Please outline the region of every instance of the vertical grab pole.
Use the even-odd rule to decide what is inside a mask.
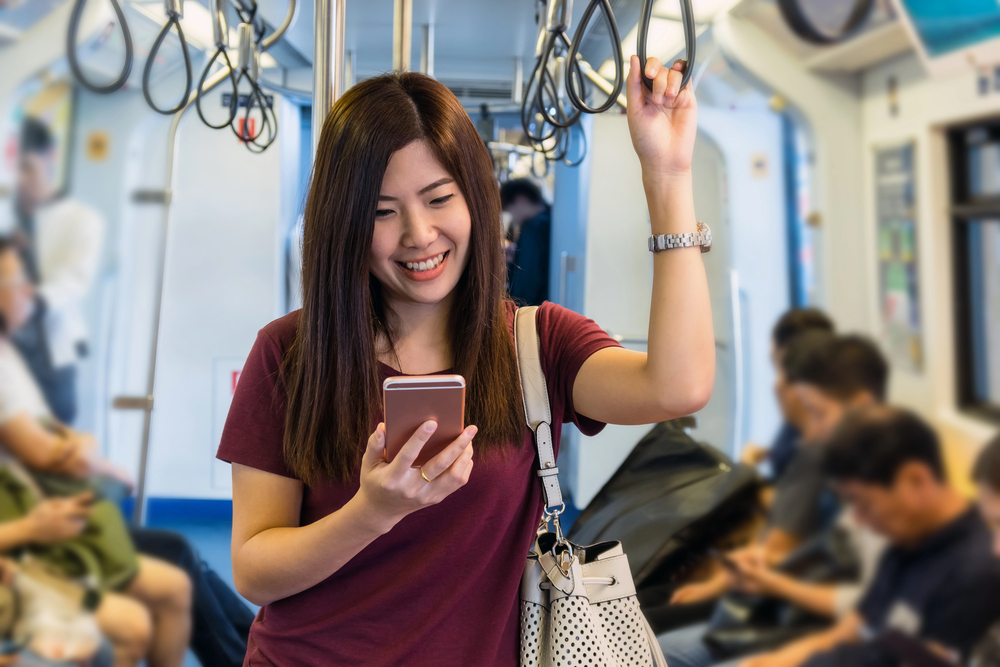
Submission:
[[[411,67],[412,43],[412,0],[394,0],[394,7],[393,24],[394,28],[393,37],[393,69],[397,71],[410,71]]]
[[[330,110],[335,102],[343,92],[344,84],[344,58],[345,12],[346,0],[315,0],[315,36],[314,71],[312,121],[312,152],[314,159],[323,125]]]
[[[196,104],[196,97],[191,97],[185,105],[172,116],[167,143],[166,182],[161,194],[163,209],[159,251],[157,258],[156,279],[154,295],[154,313],[146,392],[146,396],[136,397],[122,396],[114,398],[113,409],[139,409],[144,411],[143,433],[140,448],[140,459],[132,521],[135,526],[140,527],[145,523],[148,465],[157,357],[165,275],[173,193],[172,189],[178,144],[178,132],[181,121],[188,110]],[[261,42],[260,52],[266,51],[282,38],[296,18],[298,11],[297,0],[289,0],[287,13],[281,25]],[[207,94],[226,80],[230,72],[229,67],[224,67],[203,84],[202,92]]]

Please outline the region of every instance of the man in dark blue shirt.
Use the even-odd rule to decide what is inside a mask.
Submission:
[[[507,233],[508,267],[508,292],[512,299],[520,305],[539,305],[549,298],[549,264],[551,225],[551,211],[538,186],[528,179],[515,179],[501,185],[500,192],[502,208],[511,220]]]
[[[798,641],[781,650],[744,661],[740,667],[897,667],[904,664],[887,639],[899,636],[915,640],[914,645],[934,646],[937,652],[957,660],[966,660],[975,643],[1000,616],[1000,563],[992,553],[990,533],[980,514],[947,483],[938,438],[931,428],[913,414],[899,409],[875,406],[854,413],[845,418],[825,448],[824,468],[858,520],[886,537],[891,543],[864,598],[855,612],[846,616],[831,629]]]

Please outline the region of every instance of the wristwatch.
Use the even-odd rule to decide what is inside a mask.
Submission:
[[[670,249],[700,246],[702,254],[710,251],[712,246],[712,234],[708,225],[702,222],[697,222],[697,231],[693,233],[662,235],[652,235],[647,242],[650,252],[657,252]]]

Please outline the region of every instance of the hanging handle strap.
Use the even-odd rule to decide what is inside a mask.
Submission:
[[[545,379],[540,362],[540,348],[536,322],[538,306],[518,308],[515,314],[515,345],[522,396],[526,422],[532,433],[538,456],[539,468],[537,472],[542,481],[546,512],[564,509],[563,499],[558,479],[552,432],[552,416]]]

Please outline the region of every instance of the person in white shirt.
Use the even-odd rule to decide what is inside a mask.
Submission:
[[[90,289],[97,270],[103,242],[104,223],[98,213],[79,202],[58,197],[53,184],[54,160],[54,142],[49,129],[40,121],[29,117],[22,124],[16,197],[17,238],[28,275],[37,288],[34,309],[27,323],[13,340],[53,412],[63,423],[72,424],[76,415],[76,363],[87,354],[87,329],[83,309],[83,301]]]

